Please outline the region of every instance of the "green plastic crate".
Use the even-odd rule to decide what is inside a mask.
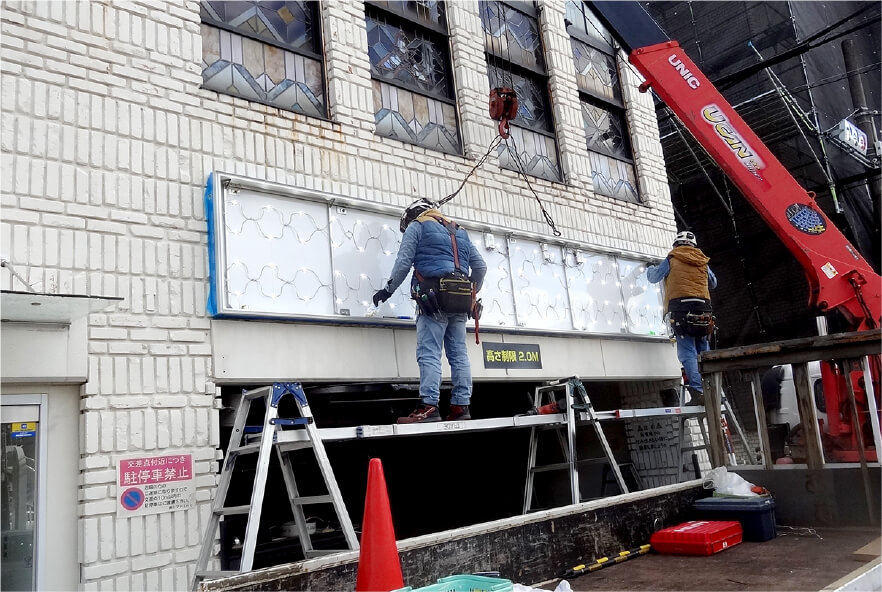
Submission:
[[[419,588],[406,587],[393,592],[510,592],[514,589],[511,580],[492,577],[462,574],[441,578],[434,584]]]

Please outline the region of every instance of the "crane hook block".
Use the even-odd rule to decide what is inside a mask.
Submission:
[[[491,90],[489,101],[489,112],[491,119],[499,121],[499,135],[504,139],[509,138],[509,122],[517,116],[518,108],[518,101],[516,93],[513,89],[505,87],[499,87]]]

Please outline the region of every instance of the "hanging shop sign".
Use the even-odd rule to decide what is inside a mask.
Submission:
[[[541,369],[542,365],[539,344],[482,342],[483,350],[484,367],[488,369]]]
[[[839,122],[837,137],[841,141],[855,149],[863,155],[867,155],[868,141],[867,134],[846,119],[844,119]]]
[[[195,488],[192,453],[170,455],[119,459],[117,465],[117,516],[128,517],[189,509],[195,507]]]

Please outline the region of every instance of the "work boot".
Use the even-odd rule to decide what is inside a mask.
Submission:
[[[457,421],[470,420],[471,417],[468,405],[461,406],[451,404],[450,409],[450,414],[446,417],[446,421]]]
[[[705,402],[703,392],[699,391],[693,387],[686,386],[686,388],[690,395],[690,400],[685,404],[688,406],[704,406]]]
[[[417,407],[409,416],[398,418],[397,423],[402,424],[437,422],[441,422],[441,417],[437,406],[429,405],[421,403]]]

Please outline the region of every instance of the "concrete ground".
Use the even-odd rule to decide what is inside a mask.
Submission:
[[[881,535],[879,528],[865,528],[817,529],[818,537],[803,532],[799,534],[781,529],[777,538],[763,543],[743,543],[710,557],[661,555],[654,552],[596,572],[567,579],[575,591],[621,590],[666,590],[701,591],[707,590],[818,591],[864,564],[852,558],[852,553]],[[558,580],[542,586],[552,591]]]

